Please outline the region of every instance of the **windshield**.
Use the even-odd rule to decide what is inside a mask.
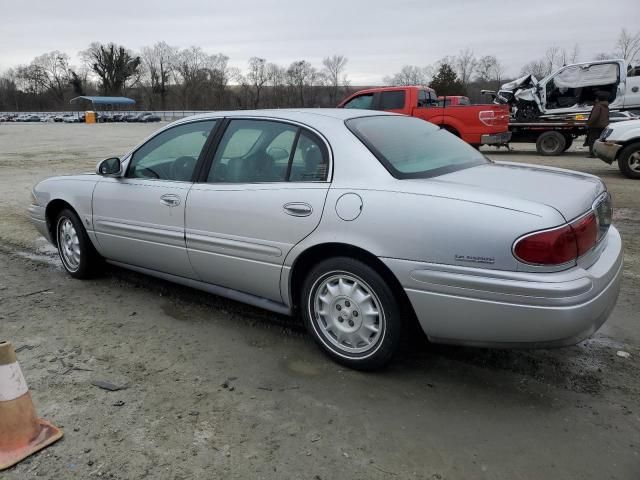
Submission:
[[[403,116],[370,116],[347,120],[346,125],[371,151],[393,176],[400,179],[431,177],[490,162],[484,155],[454,135],[422,119]]]

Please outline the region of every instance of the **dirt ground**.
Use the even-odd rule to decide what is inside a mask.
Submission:
[[[64,439],[2,474],[3,479],[51,478],[164,479],[226,478],[317,479],[640,479],[640,246],[640,182],[624,178],[616,168],[586,157],[581,146],[558,158],[537,157],[532,145],[515,145],[515,152],[485,150],[492,159],[568,167],[602,176],[614,196],[615,222],[624,237],[626,266],[620,299],[609,321],[590,339],[574,347],[552,350],[511,351],[426,345],[420,338],[407,347],[390,368],[373,374],[346,370],[327,359],[295,321],[227,300],[115,268],[92,281],[76,281],[64,274],[54,252],[29,224],[26,211],[31,186],[42,178],[56,174],[92,170],[99,159],[125,152],[159,125],[0,124],[0,338],[13,341],[40,415],[64,428]],[[100,379],[123,388],[117,391],[106,391],[91,384]],[[628,359],[617,356],[620,349],[631,354]]]

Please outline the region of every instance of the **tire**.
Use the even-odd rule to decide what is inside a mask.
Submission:
[[[536,142],[536,149],[539,154],[543,156],[555,156],[560,155],[564,152],[566,144],[565,136],[558,132],[554,131],[546,131],[539,135]]]
[[[621,172],[627,177],[633,179],[640,179],[640,142],[637,142],[624,147],[620,152],[618,156],[618,166]]]
[[[55,229],[56,243],[59,255],[64,268],[72,277],[80,279],[91,278],[97,272],[101,259],[87,235],[86,231],[76,213],[69,209],[64,209],[58,215],[55,222]]]
[[[336,257],[320,262],[309,272],[304,282],[301,299],[301,308],[304,322],[308,331],[324,352],[337,362],[351,368],[361,370],[376,370],[388,364],[399,347],[404,329],[400,306],[392,290],[377,271],[361,261],[346,257]],[[364,314],[368,311],[377,313]]]

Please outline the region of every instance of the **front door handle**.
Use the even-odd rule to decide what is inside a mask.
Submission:
[[[178,195],[174,194],[165,194],[160,197],[160,202],[165,205],[167,206],[174,207],[179,205],[181,201],[180,197]]]
[[[306,203],[300,202],[291,202],[284,205],[283,208],[288,215],[300,217],[309,216],[313,211],[312,206]]]

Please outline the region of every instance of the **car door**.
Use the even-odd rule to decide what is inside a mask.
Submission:
[[[201,279],[210,283],[282,303],[280,277],[284,260],[290,249],[314,230],[319,223],[329,187],[330,173],[329,148],[319,135],[299,125],[280,121],[255,119],[231,119],[220,139],[206,176],[190,190],[186,207],[186,238],[188,254],[194,269]]]
[[[125,176],[118,178],[104,178],[96,186],[93,197],[93,224],[100,252],[106,258],[132,265],[185,277],[196,278],[195,274],[189,263],[184,236],[184,217],[187,194],[192,185],[198,163],[203,157],[202,152],[217,120],[206,120],[181,124],[163,131],[150,139],[136,150],[125,163]]]

